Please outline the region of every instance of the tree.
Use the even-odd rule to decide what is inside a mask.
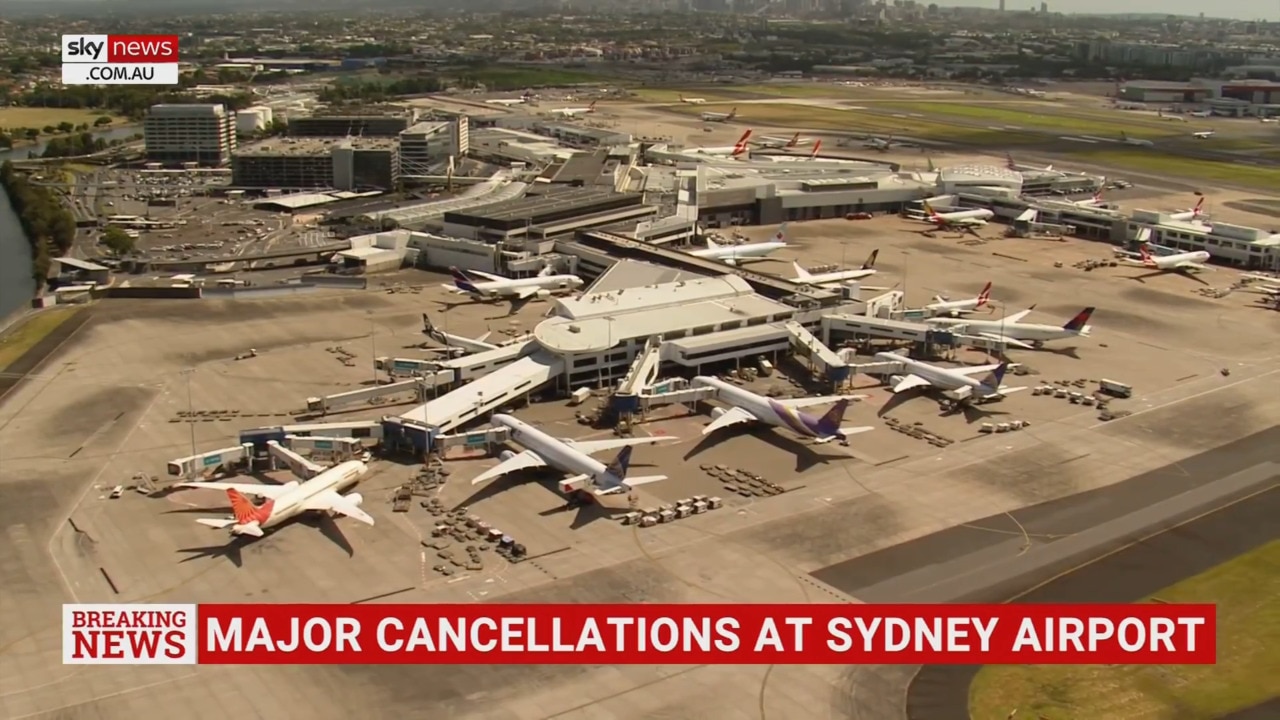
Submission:
[[[133,238],[120,228],[112,226],[105,229],[99,242],[104,245],[112,252],[117,255],[124,255],[134,250],[135,242]]]
[[[64,121],[58,124],[57,127],[58,132],[64,133],[68,133],[72,132],[75,128],[74,124],[70,122]]]
[[[96,118],[97,119],[93,122],[94,127],[100,127],[110,125],[113,121],[110,116],[103,115]]]

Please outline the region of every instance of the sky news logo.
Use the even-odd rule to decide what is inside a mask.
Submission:
[[[125,85],[178,85],[178,61],[179,39],[177,35],[63,35],[61,48],[63,84]]]

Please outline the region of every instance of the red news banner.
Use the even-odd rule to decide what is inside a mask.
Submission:
[[[878,664],[1213,664],[1216,660],[1216,611],[1210,605],[435,605],[64,605],[63,655],[67,664]]]

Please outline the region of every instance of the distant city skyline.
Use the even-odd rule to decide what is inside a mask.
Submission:
[[[1132,0],[1121,7],[1111,0],[1048,0],[1049,12],[1090,14],[1165,14],[1197,16],[1202,12],[1208,17],[1248,20],[1275,20],[1280,17],[1280,4],[1275,0],[1240,0],[1227,6],[1209,5],[1202,1],[1182,0]],[[998,8],[1001,0],[929,0],[937,1],[940,6],[970,6]],[[1040,0],[1004,0],[1006,11],[1027,11],[1034,7],[1039,12]]]

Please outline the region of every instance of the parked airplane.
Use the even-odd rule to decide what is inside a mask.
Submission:
[[[708,122],[729,122],[736,118],[737,114],[736,107],[733,107],[729,113],[707,112],[701,113],[701,120]]]
[[[707,155],[712,155],[732,157],[739,157],[745,154],[749,151],[749,139],[754,131],[749,127],[740,137],[734,145],[730,146],[724,146],[702,147],[693,149],[692,152],[696,154]]]
[[[987,220],[994,216],[993,210],[985,209],[964,210],[940,213],[933,209],[927,201],[922,204],[927,215],[926,222],[930,222],[940,229],[970,229],[987,225]]]
[[[728,409],[716,409],[712,411],[713,421],[701,432],[704,436],[733,425],[758,422],[775,427],[783,427],[820,445],[837,439],[848,445],[848,436],[873,430],[873,427],[840,427],[850,401],[864,396],[835,396],[781,400],[766,397],[735,386],[713,377],[698,376],[691,381],[691,386],[714,389],[716,399],[729,405]],[[800,408],[835,403],[827,413],[819,417],[802,412]]]
[[[681,94],[679,98],[681,103],[698,105],[706,103],[706,99],[698,97],[690,98],[686,98]]]
[[[876,137],[869,137],[863,147],[865,147],[878,150],[884,152],[889,150],[897,144],[893,142],[893,137],[891,134],[887,139],[883,139]]]
[[[1125,144],[1137,146],[1148,147],[1154,146],[1153,142],[1149,140],[1129,138],[1126,133],[1122,131],[1120,141]]]
[[[762,148],[774,148],[778,149],[789,148],[793,148],[812,143],[813,139],[802,139],[800,132],[795,132],[792,137],[764,136],[752,143]]]
[[[1192,134],[1194,138],[1199,139],[1207,139],[1215,135],[1215,131],[1210,130],[1204,131],[1196,132]]]
[[[1020,322],[1034,309],[1017,312],[999,320],[984,320],[933,318],[925,320],[927,324],[944,326],[964,333],[1003,341],[1008,345],[1028,349],[1040,349],[1048,341],[1090,336],[1091,328],[1087,323],[1096,308],[1087,307],[1062,326]]]
[[[454,267],[449,268],[454,282],[442,286],[452,292],[466,294],[476,301],[488,301],[504,299],[512,300],[513,306],[535,298],[545,298],[556,292],[566,292],[575,290],[582,286],[583,281],[574,275],[552,274],[551,265],[546,265],[539,275],[529,278],[511,279],[476,271],[464,271]],[[483,277],[483,281],[478,282],[469,277],[468,272]]]
[[[803,285],[821,286],[836,285],[851,280],[855,280],[876,274],[874,267],[878,254],[878,249],[874,249],[860,269],[844,270],[812,274],[797,262],[792,263],[797,277],[792,278],[792,282]]]
[[[1014,392],[1025,390],[1025,387],[1005,387],[1001,383],[1010,363],[960,368],[946,368],[915,360],[890,352],[881,352],[874,355],[877,361],[896,363],[903,367],[905,375],[893,377],[891,391],[896,394],[917,388],[930,387],[945,393],[958,403],[965,404],[1000,399]],[[980,381],[972,376],[987,373]]]
[[[593,101],[589,106],[576,108],[570,107],[556,109],[551,111],[555,115],[565,118],[571,118],[586,114],[593,114],[596,110],[596,101]]]
[[[423,312],[423,333],[429,337],[445,346],[445,352],[450,355],[458,355],[481,352],[495,349],[500,346],[486,342],[487,337],[492,333],[487,332],[476,338],[468,338],[464,336],[451,334],[435,327],[427,314]]]
[[[1202,210],[1205,197],[1201,196],[1198,200],[1197,204],[1192,208],[1184,211],[1180,211],[1170,214],[1169,217],[1172,220],[1183,222],[1199,219],[1203,214]],[[1150,231],[1146,230],[1149,236]]]
[[[1277,123],[1278,118],[1274,117],[1260,117],[1259,120],[1262,123],[1266,123],[1270,124],[1273,123]]]
[[[755,243],[747,243],[736,245],[721,245],[707,237],[705,241],[708,248],[688,252],[693,256],[720,261],[732,266],[736,266],[744,263],[761,261],[774,252],[788,246],[786,242],[786,223],[783,223],[772,240]]]
[[[1210,253],[1203,251],[1186,252],[1160,256],[1151,255],[1145,244],[1139,246],[1140,260],[1124,258],[1125,262],[1138,265],[1154,271],[1134,278],[1140,280],[1166,273],[1178,273],[1196,280],[1205,285],[1204,281],[1194,277],[1195,273],[1212,270],[1205,263],[1211,258]]]
[[[1016,164],[1010,153],[1006,153],[1007,163],[1006,167],[1010,170],[1019,171],[1030,170],[1048,172],[1053,170],[1053,165],[1051,164],[1042,168],[1038,168],[1031,166],[1023,166]]]
[[[199,518],[196,522],[217,529],[229,529],[233,535],[262,537],[268,529],[309,511],[319,511],[347,516],[369,525],[374,525],[374,519],[360,508],[363,498],[357,492],[345,496],[340,493],[356,484],[367,471],[367,466],[362,461],[347,461],[331,468],[302,483],[292,481],[282,485],[267,485],[240,483],[210,482],[179,483],[176,487],[226,490],[234,517],[226,518]],[[255,505],[247,496],[256,496],[266,499],[262,505]]]
[[[1102,190],[1098,190],[1091,198],[1085,200],[1073,201],[1067,201],[1072,205],[1078,207],[1096,207],[1103,204],[1102,194]]]
[[[517,471],[545,467],[551,467],[571,475],[560,483],[561,490],[566,493],[588,488],[595,496],[626,491],[635,486],[664,480],[667,476],[627,477],[633,446],[654,444],[677,439],[672,437],[614,438],[599,440],[576,440],[555,438],[510,415],[494,414],[491,419],[494,424],[508,428],[511,440],[526,449],[518,453],[506,451],[500,455],[501,463],[471,480],[474,485]],[[613,448],[622,448],[614,461],[607,466],[590,456]]]
[[[1210,117],[1212,114],[1212,110],[1203,110],[1189,113],[1189,115],[1193,117],[1204,118]]]
[[[976,297],[952,301],[941,295],[934,296],[934,302],[924,306],[925,310],[930,311],[933,316],[966,314],[988,305],[992,288],[992,282],[988,281],[980,293]]]

